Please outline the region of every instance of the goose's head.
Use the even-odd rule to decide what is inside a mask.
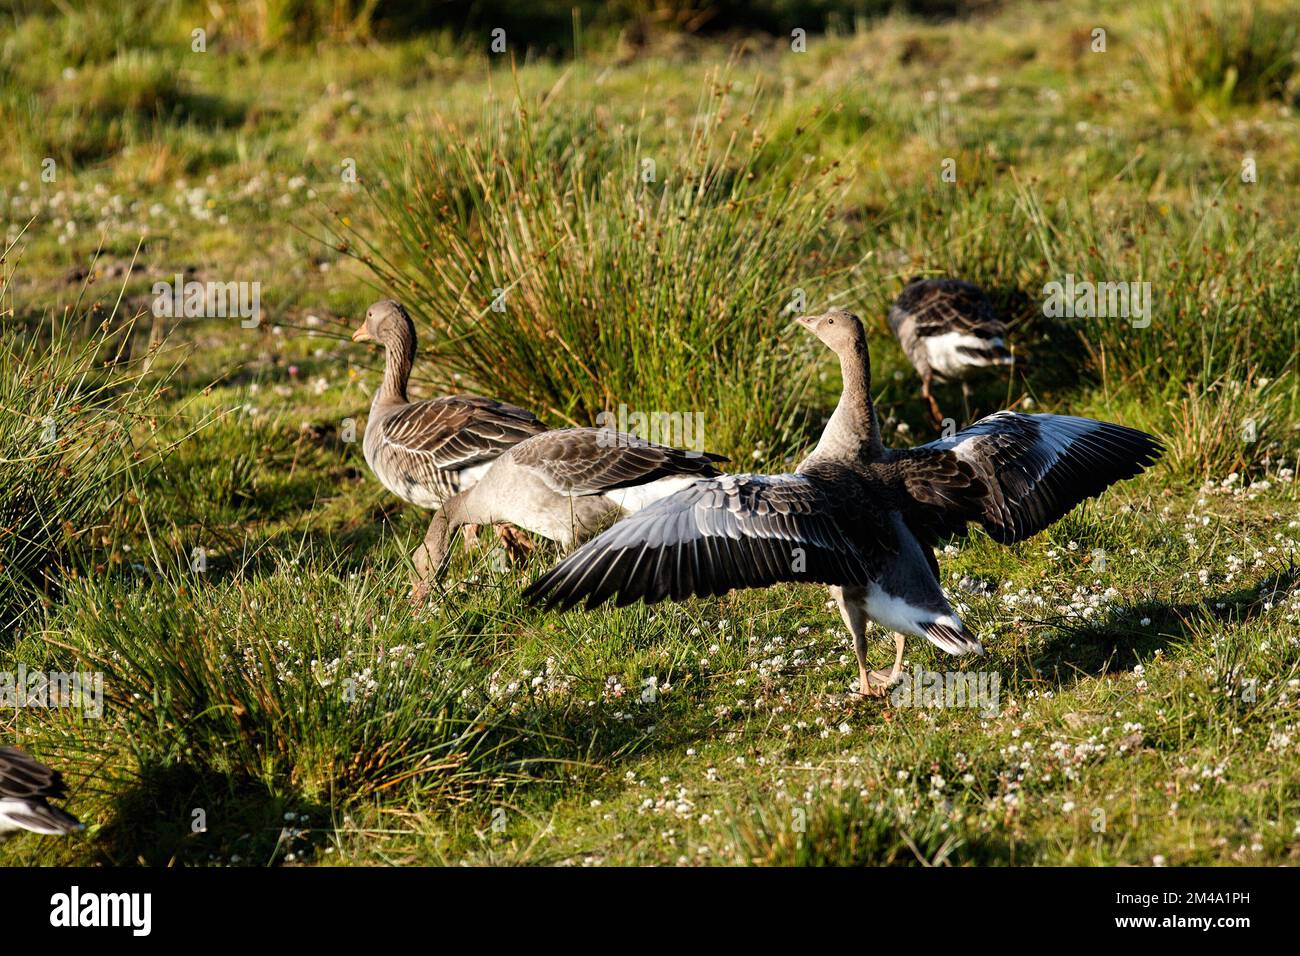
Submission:
[[[858,317],[852,313],[841,309],[836,309],[820,315],[800,316],[795,321],[818,337],[825,345],[838,355],[843,355],[866,349],[865,331]]]
[[[414,325],[409,315],[401,304],[394,300],[389,299],[376,302],[368,308],[363,322],[353,333],[351,337],[354,342],[376,341],[386,346],[399,346],[409,343],[408,349],[414,345]]]

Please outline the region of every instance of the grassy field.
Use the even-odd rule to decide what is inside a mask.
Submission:
[[[422,31],[366,16],[276,20],[227,4],[60,4],[38,16],[19,0],[0,0],[0,206],[5,247],[0,292],[0,671],[103,673],[103,716],[68,707],[0,709],[0,736],[63,769],[86,833],[62,841],[23,836],[0,847],[0,864],[1281,864],[1300,857],[1300,522],[1295,468],[1300,449],[1300,83],[1293,4],[1004,3],[954,17],[831,15],[834,4],[764,5],[766,34],[722,14],[707,34],[686,13],[660,20],[507,21],[508,53],[490,53],[492,19]],[[1169,444],[1161,463],[1023,544],[1002,548],[981,534],[943,549],[944,585],[992,654],[974,664],[913,641],[906,668],[997,675],[997,708],[929,708],[855,698],[853,651],[823,589],[791,586],[708,601],[557,616],[522,608],[518,592],[556,557],[544,544],[524,569],[502,564],[489,543],[459,555],[427,607],[406,603],[407,561],[429,518],[386,493],[366,468],[358,440],[383,358],[346,338],[372,300],[394,295],[417,317],[419,394],[468,389],[524,404],[558,427],[619,408],[703,414],[705,445],[744,469],[785,468],[816,438],[840,386],[829,354],[790,327],[789,302],[854,309],[871,334],[874,390],[892,442],[932,438],[915,377],[884,320],[905,279],[927,271],[981,282],[1012,323],[1022,371],[976,389],[979,414],[1008,406],[1094,416],[1150,430]],[[152,287],[177,275],[205,282],[260,282],[261,323],[244,329],[237,318],[154,320]],[[1065,278],[1151,283],[1151,319],[1046,317],[1044,285]]]

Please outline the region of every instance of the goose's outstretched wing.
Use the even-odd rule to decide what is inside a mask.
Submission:
[[[672,598],[720,595],[737,588],[760,587],[786,581],[847,585],[868,583],[865,552],[888,536],[872,526],[865,509],[860,523],[846,517],[854,512],[834,485],[806,475],[727,475],[697,482],[620,522],[571,553],[525,591],[526,600],[565,610],[584,600],[589,609],[611,599],[620,607],[640,599],[650,603]]]
[[[946,438],[897,453],[893,463],[911,501],[903,510],[913,530],[932,529],[925,537],[932,541],[940,532],[959,533],[967,522],[977,522],[1000,543],[1018,542],[1046,528],[1087,498],[1094,497],[1114,483],[1138,475],[1160,457],[1164,447],[1155,437],[1135,429],[1090,419],[1049,414],[1024,414],[1005,411],[986,417]]]
[[[686,476],[712,477],[718,474],[714,462],[726,461],[725,457],[705,452],[689,451],[653,443],[613,429],[601,428],[571,428],[549,431],[526,440],[512,450],[510,458],[516,465],[533,470],[553,491],[568,495],[596,494],[648,483],[662,478]]]

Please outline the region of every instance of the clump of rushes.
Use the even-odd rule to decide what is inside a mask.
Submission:
[[[337,558],[301,553],[236,586],[184,567],[168,568],[149,579],[100,578],[81,582],[79,597],[53,625],[50,632],[91,669],[105,673],[105,726],[81,726],[83,735],[105,734],[129,751],[138,772],[176,765],[260,786],[268,793],[341,806],[380,795],[419,794],[426,801],[455,802],[500,786],[511,774],[503,751],[513,737],[487,715],[481,688],[486,673],[474,650],[491,639],[475,634],[454,612],[431,619],[414,611],[388,586],[398,567],[359,577],[340,575]]]
[[[804,347],[788,331],[801,289],[809,311],[828,305],[824,295],[837,258],[833,219],[847,179],[837,162],[807,155],[798,142],[770,146],[754,114],[730,107],[733,97],[722,81],[714,81],[679,137],[652,146],[637,129],[603,128],[598,120],[540,107],[492,108],[473,131],[436,117],[427,133],[388,153],[370,187],[380,225],[371,233],[340,225],[340,244],[367,262],[382,285],[408,304],[420,325],[427,368],[448,385],[453,379],[566,422],[589,425],[599,412],[620,408],[703,414],[704,441],[711,450],[746,455],[757,446],[774,456],[790,453],[799,442],[799,413],[811,363],[792,360],[792,349]]]
[[[1155,25],[1155,42],[1147,58],[1148,69],[1165,100],[1176,109],[1189,110],[1201,104],[1217,107],[1261,102],[1268,99],[1284,99],[1288,94],[1288,86],[1297,69],[1297,27],[1293,8],[1279,3],[1250,0],[1202,0],[1198,3],[1165,6]]]
[[[9,312],[0,325],[0,477],[0,633],[15,627],[34,607],[56,594],[65,577],[87,564],[92,552],[109,561],[104,542],[113,515],[128,504],[133,475],[158,452],[149,444],[149,417],[156,409],[161,384],[144,381],[137,366],[104,360],[117,356],[125,329],[115,319],[116,309],[91,309],[37,325],[16,321]]]
[[[1248,478],[1264,476],[1275,459],[1293,457],[1294,435],[1286,434],[1286,394],[1277,379],[1252,380],[1248,377],[1245,381],[1229,380],[1214,383],[1203,391],[1189,384],[1185,397],[1173,403],[1174,427],[1168,433],[1171,465],[1177,473],[1202,479],[1221,478],[1235,472]]]

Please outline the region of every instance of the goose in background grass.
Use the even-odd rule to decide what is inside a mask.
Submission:
[[[381,300],[370,307],[362,324],[351,334],[354,342],[376,341],[386,349],[383,379],[373,399],[363,438],[364,459],[380,482],[398,497],[421,508],[438,509],[451,496],[472,487],[501,453],[520,442],[547,429],[532,413],[512,405],[473,395],[456,395],[411,402],[407,390],[416,350],[415,326],[403,305],[393,300]],[[526,548],[528,544],[509,529],[498,527],[497,534],[513,553]],[[472,536],[477,528],[467,528],[467,535]]]
[[[63,835],[83,828],[77,818],[59,808],[49,805],[49,799],[65,799],[66,790],[61,774],[15,748],[6,746],[0,748],[0,843],[22,829],[48,835]]]
[[[848,311],[835,311],[796,320],[839,356],[843,380],[841,397],[815,449],[790,475],[730,474],[698,481],[620,522],[575,550],[525,590],[526,600],[566,611],[583,601],[589,609],[611,599],[615,605],[721,595],[735,588],[765,587],[780,582],[813,582],[828,585],[855,646],[861,694],[881,696],[901,675],[905,635],[923,637],[952,655],[984,653],[979,639],[958,618],[943,593],[934,545],[978,523],[1001,544],[1023,540],[1050,525],[1080,502],[1145,469],[1161,455],[1162,444],[1144,432],[1085,418],[1003,411],[983,419],[945,439],[910,449],[885,449],[871,399],[868,345],[860,320]],[[870,619],[895,633],[896,657],[891,671],[867,669],[866,622]]]
[[[977,285],[954,278],[918,278],[910,280],[891,308],[888,320],[904,351],[922,379],[922,397],[927,401],[935,427],[942,427],[944,417],[932,393],[933,381],[960,381],[966,417],[970,416],[970,378],[985,369],[1013,365],[1014,358],[1006,343],[1007,327],[997,316],[986,294]]]
[[[502,453],[473,487],[448,498],[431,521],[425,540],[412,556],[415,568],[411,599],[417,603],[426,597],[432,580],[440,573],[449,557],[451,539],[460,526],[505,523],[530,531],[568,547],[591,536],[613,521],[633,513],[699,479],[718,476],[715,463],[727,460],[723,456],[660,445],[608,428],[571,428],[548,431],[527,439]]]

